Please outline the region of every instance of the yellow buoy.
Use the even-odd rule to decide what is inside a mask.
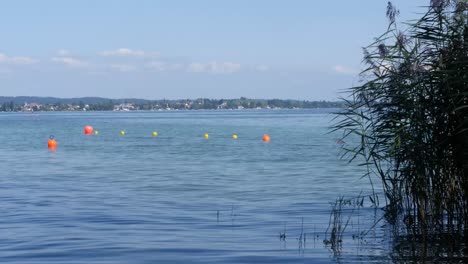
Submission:
[[[152,136],[155,137],[156,137],[158,136],[158,132],[154,131],[153,133],[152,131]]]
[[[209,138],[209,134],[205,133],[204,136],[205,139],[208,139]]]
[[[237,134],[233,134],[232,137],[233,139],[237,139],[238,138]]]
[[[100,133],[98,132],[100,131],[96,130],[94,131],[95,135],[98,135]]]
[[[122,136],[125,135],[125,131],[121,130],[123,131],[120,131],[120,133]]]

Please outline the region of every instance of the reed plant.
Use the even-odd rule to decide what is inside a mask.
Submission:
[[[366,66],[361,75],[361,82],[348,90],[348,96],[344,99],[346,106],[342,112],[338,113],[333,129],[343,131],[344,143],[343,147],[350,160],[362,160],[361,165],[367,167],[367,176],[375,188],[381,184],[385,199],[385,208],[388,220],[394,224],[402,223],[411,229],[413,233],[425,234],[442,230],[466,231],[468,227],[468,5],[467,1],[432,0],[421,18],[403,25],[396,23],[398,11],[389,1],[387,9],[389,24],[388,30],[364,50],[364,62]],[[375,191],[372,197],[373,203],[378,203],[378,196]]]

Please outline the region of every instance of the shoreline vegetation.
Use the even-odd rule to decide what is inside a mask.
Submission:
[[[362,84],[350,88],[345,108],[337,116],[332,131],[341,131],[346,142],[357,142],[354,144],[343,144],[344,156],[364,167],[373,192],[368,197],[374,208],[383,208],[385,225],[394,231],[390,239],[393,247],[392,259],[397,262],[417,261],[422,262],[454,262],[465,263],[468,258],[468,131],[468,0],[432,0],[419,20],[406,24],[404,29],[400,29],[395,20],[399,12],[389,1],[387,9],[389,24],[388,30],[364,50],[364,62],[367,68],[361,73]],[[342,204],[353,204],[341,198],[333,208],[329,243],[334,252],[339,250],[345,223],[341,218]]]
[[[173,110],[212,110],[255,109],[300,109],[323,108],[343,108],[345,104],[339,101],[312,101],[300,100],[278,99],[251,99],[243,97],[236,99],[212,99],[202,98],[196,99],[156,100],[134,99],[113,99],[97,97],[67,98],[25,96],[12,97],[0,96],[0,112],[63,111],[150,111]]]

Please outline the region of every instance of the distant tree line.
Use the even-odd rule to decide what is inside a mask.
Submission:
[[[9,101],[11,102],[5,102],[1,104],[0,111],[5,112],[7,112],[18,111],[19,109],[17,105],[15,105],[13,101]]]
[[[131,107],[131,110],[164,110],[168,109],[175,110],[231,109],[260,109],[279,108],[283,109],[308,108],[340,108],[345,104],[341,102],[319,101],[293,100],[271,99],[250,99],[243,97],[236,99],[210,99],[206,98],[170,100],[163,99],[159,100],[125,99],[85,98],[68,99],[33,97],[0,97],[0,111],[4,112],[17,111],[80,111],[84,110],[89,111],[111,111],[117,108]],[[30,101],[20,101],[26,99]]]

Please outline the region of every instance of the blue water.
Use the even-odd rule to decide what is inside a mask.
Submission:
[[[362,171],[358,166],[339,159],[340,149],[335,140],[336,135],[327,133],[333,116],[326,110],[272,110],[266,111],[93,112],[73,113],[0,113],[0,263],[286,263],[333,262],[337,260],[323,242],[330,215],[330,205],[339,195],[356,195],[362,190],[369,191],[368,181],[360,178]],[[54,135],[58,142],[57,151],[49,151],[46,146],[49,135]],[[92,125],[100,135],[85,136],[82,129],[86,125]],[[302,245],[297,241],[302,231],[308,234],[307,244]],[[362,258],[352,253],[345,258],[359,262]],[[265,143],[261,140],[264,133],[271,135],[271,142]],[[380,248],[364,252],[369,255],[380,255]],[[363,255],[358,247],[351,247],[351,251]],[[158,131],[159,137],[152,137],[151,131]],[[280,239],[280,233],[286,232],[286,239]],[[204,132],[210,135],[208,140],[203,138]],[[235,132],[238,136],[237,141],[231,138]],[[122,130],[126,131],[125,137],[118,134]]]

